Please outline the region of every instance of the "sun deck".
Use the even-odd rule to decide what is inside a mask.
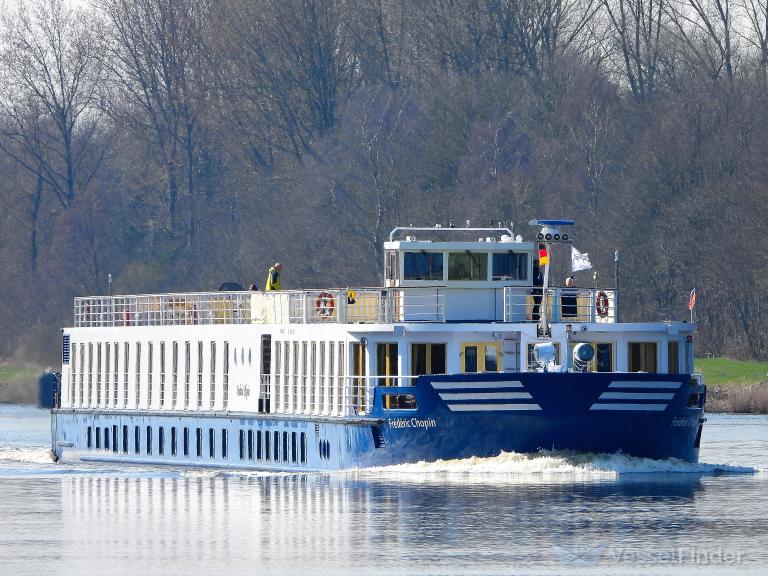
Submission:
[[[542,288],[532,286],[506,286],[497,288],[459,288],[437,287],[413,288],[373,288],[298,290],[274,292],[218,292],[139,295],[98,296],[76,298],[74,304],[74,327],[153,326],[235,324],[386,324],[408,322],[500,322],[521,323],[538,321],[538,304]],[[611,289],[547,288],[547,318],[552,323],[587,322],[614,323],[616,316],[616,291]]]

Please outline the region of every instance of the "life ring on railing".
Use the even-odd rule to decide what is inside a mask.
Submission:
[[[609,302],[607,294],[603,291],[599,291],[597,294],[595,304],[595,309],[598,316],[602,317],[606,317],[609,312]]]
[[[315,303],[315,310],[318,317],[325,319],[333,316],[335,309],[335,302],[334,295],[329,292],[320,292],[317,297]]]

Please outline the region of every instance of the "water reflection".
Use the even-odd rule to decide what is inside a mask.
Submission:
[[[33,486],[28,479],[0,478],[0,515],[5,521],[0,546],[8,573],[125,574],[156,572],[179,574],[232,572],[237,574],[442,573],[581,573],[584,550],[592,553],[590,573],[611,573],[630,568],[616,551],[672,550],[680,546],[747,550],[746,568],[768,562],[768,537],[764,523],[767,495],[765,478],[750,476],[696,476],[681,474],[656,474],[627,480],[553,484],[447,483],[322,475],[296,476],[222,476],[203,474],[187,476],[131,476],[76,475],[39,479]],[[664,568],[686,571],[670,562]],[[749,507],[734,505],[749,500]]]
[[[650,531],[674,529],[679,523],[669,523],[668,517],[691,506],[703,488],[700,478],[669,478],[664,481],[535,486],[426,485],[419,483],[353,480],[331,476],[282,476],[249,478],[210,477],[160,478],[74,477],[62,479],[62,534],[66,534],[70,567],[85,570],[95,562],[131,566],[138,557],[149,557],[165,565],[185,567],[224,565],[242,569],[252,565],[281,569],[310,569],[325,565],[339,568],[388,564],[399,558],[450,568],[476,565],[481,558],[501,568],[510,564],[553,561],[549,549],[562,539],[587,538],[606,530],[623,534],[633,533],[640,523]]]

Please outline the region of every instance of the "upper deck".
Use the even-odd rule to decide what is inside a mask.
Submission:
[[[220,292],[78,297],[74,303],[74,327],[154,326],[229,324],[384,324],[408,322],[536,322],[536,297],[540,287],[529,286],[507,287],[498,288],[454,289],[443,287],[419,288],[382,288],[303,290],[272,292]],[[573,322],[615,323],[615,290],[551,288],[546,291],[550,304],[547,314],[550,323]],[[601,291],[607,296],[608,308],[604,315],[599,314],[596,304]]]
[[[385,244],[384,287],[289,290],[274,292],[218,292],[76,297],[74,311],[74,327],[234,324],[386,324],[406,322],[539,322],[540,311],[549,323],[572,322],[614,323],[616,319],[617,294],[616,289],[548,287],[535,280],[539,277],[539,243],[525,242],[508,228],[395,228]]]

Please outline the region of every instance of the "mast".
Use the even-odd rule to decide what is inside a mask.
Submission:
[[[553,243],[570,243],[568,234],[560,231],[560,226],[566,226],[573,225],[575,221],[569,220],[531,220],[528,225],[535,226],[541,226],[541,230],[537,235],[536,239],[541,244],[543,244],[547,259],[544,265],[542,292],[539,310],[538,337],[546,337],[552,335],[547,316],[548,312],[548,293],[551,250]]]

